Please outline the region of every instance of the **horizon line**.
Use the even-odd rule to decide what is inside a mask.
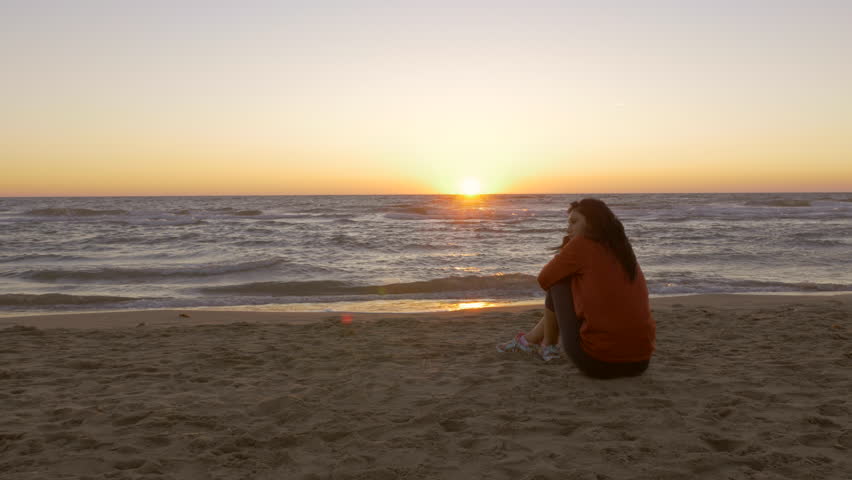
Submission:
[[[496,196],[545,195],[672,195],[695,194],[717,195],[728,194],[852,194],[852,190],[827,190],[823,191],[710,191],[706,192],[684,191],[632,192],[579,192],[513,193],[483,193],[475,195],[469,195],[453,193],[424,193],[410,194],[406,193],[344,194],[254,194],[186,194],[118,195],[26,195],[12,196],[0,195],[0,199],[47,198],[152,198],[217,197],[297,197],[320,196],[354,197],[363,196],[442,196],[465,197],[470,198]]]

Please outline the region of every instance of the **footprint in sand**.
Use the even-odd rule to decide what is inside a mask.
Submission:
[[[810,433],[797,436],[796,441],[800,444],[811,447],[829,447],[833,445],[834,441],[831,435],[824,433]]]
[[[723,452],[731,452],[743,446],[745,442],[736,439],[724,438],[712,433],[705,432],[698,437],[716,451]]]
[[[836,417],[845,416],[849,414],[849,410],[845,406],[841,405],[829,404],[825,404],[818,407],[818,413],[823,416]]]

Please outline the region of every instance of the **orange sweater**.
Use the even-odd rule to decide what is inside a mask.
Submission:
[[[541,271],[538,277],[539,285],[546,290],[563,278],[572,275],[572,288],[575,310],[578,317],[584,320],[580,330],[580,340],[582,349],[591,356],[604,362],[635,362],[649,360],[655,347],[655,322],[651,314],[646,282],[641,269],[637,264],[637,274],[632,284],[615,256],[602,245],[583,236],[578,236],[565,245]]]

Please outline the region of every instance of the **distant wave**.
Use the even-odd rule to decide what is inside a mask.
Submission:
[[[287,263],[282,257],[272,259],[226,264],[209,264],[178,266],[168,266],[153,268],[112,268],[108,267],[70,270],[58,269],[33,270],[14,275],[40,282],[72,281],[122,281],[127,282],[153,280],[169,277],[204,277],[257,270],[273,267]]]
[[[139,300],[136,298],[113,296],[81,296],[62,294],[0,294],[0,306],[38,306],[61,305],[81,305],[96,304],[115,303]]]
[[[81,208],[46,208],[42,209],[36,209],[27,211],[25,214],[39,216],[64,216],[77,217],[100,216],[110,216],[125,215],[129,213],[128,211],[119,209],[113,210],[97,210]]]
[[[88,259],[88,257],[73,255],[49,254],[22,254],[24,255],[0,256],[0,263],[24,262],[35,261],[57,261],[80,260]]]
[[[564,235],[567,229],[563,228],[539,228],[537,229],[519,229],[514,231],[513,233],[544,233],[558,235]]]
[[[118,236],[112,233],[98,236],[93,238],[93,242],[106,245],[121,244],[126,244],[130,245],[135,244],[149,245],[162,244],[166,244],[176,242],[183,242],[200,238],[201,234],[194,232],[189,232],[178,235],[160,236]]]
[[[704,265],[709,260],[719,263],[726,264],[737,263],[735,264],[746,265],[750,262],[758,262],[765,258],[760,255],[751,253],[743,253],[727,251],[722,255],[717,254],[683,253],[662,253],[654,255],[646,254],[643,258],[649,263],[656,266],[683,265]]]
[[[262,215],[263,211],[254,209],[242,210],[238,210],[232,207],[227,207],[223,208],[206,209],[205,211],[210,212],[219,212],[237,216],[253,216]],[[193,213],[193,211],[189,209],[184,209],[180,210],[177,210],[170,212],[173,215],[188,215]]]
[[[413,206],[398,206],[393,209],[393,213],[398,213],[420,215],[429,215],[430,211],[427,207]]]
[[[458,244],[448,243],[409,243],[397,246],[388,246],[388,250],[395,250],[401,252],[409,252],[417,250],[434,251],[458,248]]]
[[[791,246],[795,247],[796,246],[806,245],[820,247],[830,247],[852,245],[852,239],[848,238],[827,238],[823,231],[809,231],[790,234],[791,240],[792,238]]]
[[[807,240],[803,240],[801,244],[816,247],[829,247],[848,246],[852,246],[852,242],[848,240],[844,241],[840,240],[832,240],[828,239],[824,240],[813,240],[809,239]]]
[[[532,213],[503,212],[487,211],[456,211],[448,210],[446,211],[436,211],[425,214],[406,211],[397,211],[384,213],[384,217],[391,220],[413,220],[417,221],[430,220],[440,220],[456,222],[491,221],[512,220],[521,221],[530,220],[536,218],[536,214]]]
[[[548,196],[548,194],[511,194],[509,195],[505,195],[505,196],[514,200],[525,199],[535,199],[544,198]]]
[[[310,296],[357,295],[414,294],[482,290],[516,290],[537,288],[536,278],[530,275],[516,273],[503,275],[481,276],[448,277],[425,281],[365,286],[356,286],[340,281],[276,282],[258,282],[225,286],[202,288],[201,292],[209,294],[223,294],[253,296]]]
[[[808,207],[812,206],[811,202],[807,200],[787,199],[777,199],[773,200],[761,200],[747,201],[745,204],[749,206],[760,206],[783,207]]]
[[[375,242],[375,244],[366,239],[363,239],[356,236],[343,233],[339,233],[331,237],[329,241],[331,245],[349,248],[360,248],[369,249],[378,248],[382,245]]]
[[[431,217],[426,215],[407,213],[391,212],[384,214],[385,218],[393,220],[427,220],[439,218],[440,217]]]
[[[564,228],[506,228],[484,227],[478,227],[473,230],[482,233],[518,234],[533,234],[544,233],[558,235],[561,233],[564,234],[565,230]]]
[[[204,220],[191,217],[186,219],[158,218],[136,218],[123,222],[117,222],[115,223],[143,226],[173,226],[196,225],[200,225],[208,223]]]

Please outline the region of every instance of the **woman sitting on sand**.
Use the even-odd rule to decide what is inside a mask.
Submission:
[[[570,203],[568,231],[558,252],[537,276],[540,286],[547,291],[545,315],[529,333],[520,333],[510,341],[497,347],[500,352],[517,351],[532,352],[534,345],[541,344],[540,354],[546,362],[559,356],[557,343],[560,336],[563,347],[578,368],[590,377],[605,378],[640,375],[646,369],[655,346],[655,323],[650,311],[646,282],[621,222],[602,200],[588,198]]]

